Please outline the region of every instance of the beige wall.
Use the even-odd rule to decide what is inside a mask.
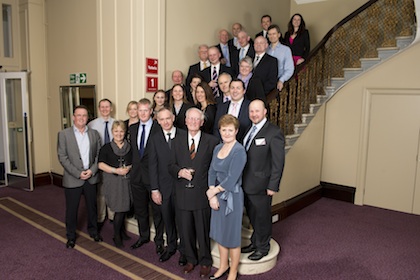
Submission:
[[[45,0],[46,12],[46,20],[48,61],[48,100],[43,107],[39,107],[38,110],[46,110],[45,105],[47,105],[49,118],[48,124],[50,135],[49,144],[49,150],[51,155],[48,159],[44,156],[39,156],[35,158],[35,163],[43,161],[49,161],[51,166],[51,171],[61,174],[62,168],[58,161],[56,152],[57,134],[61,127],[61,122],[60,95],[59,90],[60,86],[67,86],[70,84],[69,75],[72,73],[87,73],[87,84],[91,84],[95,85],[98,83],[97,70],[97,36],[96,23],[97,19],[96,4],[96,0],[74,0],[70,1],[62,0]]]
[[[396,92],[407,90],[420,90],[419,71],[414,58],[420,58],[420,44],[417,43],[375,68],[370,70],[350,83],[346,85],[331,98],[326,105],[325,137],[321,180],[332,183],[348,186],[356,187],[356,203],[363,204],[363,189],[365,177],[366,159],[366,127],[369,122],[365,107],[369,105],[366,92],[373,89],[387,89]],[[395,147],[399,149],[405,149],[404,139],[399,143],[395,143]],[[374,146],[380,143],[369,143]],[[384,164],[384,162],[378,162],[375,164]],[[405,108],[395,108],[403,110]],[[388,129],[392,129],[391,125]]]
[[[328,0],[298,5],[294,0],[290,0],[290,16],[296,13],[302,14],[306,24],[306,26],[310,33],[311,48],[314,48],[330,30],[333,27],[352,12],[369,1],[365,0]]]
[[[277,1],[267,0],[261,0],[257,2],[253,0],[214,0],[210,2],[205,0],[178,0],[174,1],[167,1],[166,15],[167,13],[166,32],[167,43],[166,54],[166,81],[165,88],[172,87],[171,72],[176,69],[180,70],[186,75],[190,65],[198,62],[197,49],[200,44],[214,45],[218,43],[218,30],[223,28],[231,32],[231,27],[233,23],[240,22],[245,28],[252,38],[261,30],[260,21],[262,15],[266,14],[270,14],[274,23],[278,23],[281,26],[285,26],[289,17],[290,0],[281,0]]]

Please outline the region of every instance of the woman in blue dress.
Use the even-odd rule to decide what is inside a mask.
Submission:
[[[227,114],[220,119],[218,126],[223,142],[214,149],[213,156],[208,175],[209,187],[207,194],[212,211],[211,215],[210,232],[210,236],[218,245],[220,256],[220,264],[219,268],[214,275],[210,276],[210,279],[218,279],[228,273],[228,279],[236,279],[237,277],[240,255],[242,219],[244,197],[242,187],[242,172],[246,162],[246,152],[244,148],[236,139],[239,127],[239,122],[237,118],[231,115]],[[231,261],[229,267],[229,253]]]

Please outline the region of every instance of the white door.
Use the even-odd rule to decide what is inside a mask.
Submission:
[[[364,199],[363,204],[404,212],[413,213],[418,164],[420,120],[420,95],[411,94],[405,94],[373,94],[371,100],[368,142],[367,163]]]
[[[3,144],[1,153],[4,158],[4,166],[3,185],[31,190],[33,190],[33,181],[31,159],[31,146],[30,119],[28,99],[28,95],[27,72],[9,72],[7,73],[0,73],[0,88],[1,122],[2,140]]]

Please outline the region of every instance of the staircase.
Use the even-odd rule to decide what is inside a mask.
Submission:
[[[324,91],[325,95],[317,95],[317,102],[310,105],[308,114],[302,114],[302,123],[294,124],[294,134],[287,135],[285,136],[286,148],[285,146],[286,153],[290,150],[293,145],[313,118],[320,107],[324,103],[330,98],[343,86],[351,80],[362,74],[366,71],[378,64],[385,61],[392,56],[396,54],[408,46],[413,42],[415,35],[410,36],[402,36],[396,37],[396,47],[377,48],[378,57],[374,58],[360,58],[361,68],[343,68],[344,77],[332,77],[330,80],[330,85],[324,87]]]

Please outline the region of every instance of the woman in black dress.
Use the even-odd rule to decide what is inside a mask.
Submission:
[[[98,165],[99,169],[103,171],[103,183],[106,203],[115,214],[113,223],[114,229],[114,237],[113,239],[116,247],[123,247],[122,239],[127,236],[124,227],[125,215],[130,209],[132,198],[130,183],[129,173],[132,163],[132,155],[130,145],[124,137],[126,129],[124,121],[119,120],[115,120],[112,126],[112,130],[113,140],[109,143],[104,145],[99,152]]]

